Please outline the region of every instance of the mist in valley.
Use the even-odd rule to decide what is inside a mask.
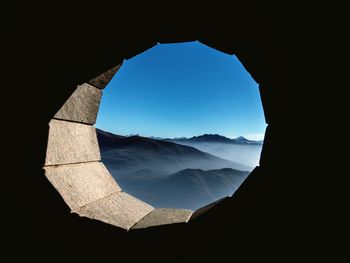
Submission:
[[[201,151],[209,153],[218,157],[250,167],[250,172],[254,167],[259,165],[259,161],[262,148],[262,143],[261,145],[257,144],[230,144],[226,143],[206,142],[191,142],[187,141],[185,142],[181,141],[177,141],[178,145],[179,144],[190,146],[200,150]]]
[[[129,178],[133,177],[138,178],[155,178],[178,172],[184,169],[193,169],[212,170],[226,168],[230,168],[242,171],[250,171],[254,168],[235,162],[216,157],[216,156],[189,148],[185,151],[179,152],[176,150],[165,153],[160,150],[156,151],[148,149],[140,150],[129,146],[127,149],[114,149],[102,151],[102,160],[107,164],[110,171],[119,178]]]
[[[101,130],[97,130],[97,134],[101,151],[102,160],[113,177],[124,191],[142,200],[155,207],[168,208],[183,208],[195,210],[217,200],[227,196],[231,196],[234,192],[243,182],[249,174],[253,167],[236,162],[221,158],[212,154],[200,150],[191,146],[183,145],[172,142],[137,136],[132,136],[128,137],[112,134]]]

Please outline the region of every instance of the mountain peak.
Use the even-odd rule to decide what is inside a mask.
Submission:
[[[238,136],[240,137],[235,138],[235,140],[246,140],[247,142],[248,139],[242,136]]]
[[[203,134],[203,135],[191,137],[189,140],[192,141],[201,142],[199,141],[204,141],[221,142],[231,142],[231,139],[221,135],[217,134]]]

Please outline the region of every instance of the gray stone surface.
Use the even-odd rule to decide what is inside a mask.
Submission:
[[[89,162],[87,163],[71,164],[45,167],[45,174],[48,179],[60,194],[72,211],[75,210],[87,204],[122,190],[107,170],[103,163],[99,162]]]
[[[177,223],[182,223],[187,222],[190,218],[193,211],[186,209],[161,208],[157,208],[148,214],[132,227],[132,229],[146,228],[149,227],[153,226],[170,224]]]
[[[94,126],[52,119],[49,124],[49,134],[45,165],[53,165],[75,163],[93,161],[99,161],[101,158],[95,129]]]
[[[108,84],[119,69],[121,67],[122,63],[121,63],[101,74],[93,79],[91,79],[88,83],[100,89],[104,89]]]
[[[129,230],[132,226],[149,213],[154,209],[153,207],[132,196],[128,194],[123,192],[119,192],[98,200],[87,205],[79,209],[74,211],[78,215],[94,219]]]
[[[218,200],[203,207],[198,209],[194,212],[193,213],[190,218],[190,220],[192,220],[206,212],[212,208],[216,205],[218,204],[229,197],[225,197],[223,198]]]
[[[77,88],[60,109],[55,115],[54,118],[73,121],[78,122],[90,124],[94,124],[96,121],[97,114],[99,107],[100,101],[102,94],[101,90],[89,84],[85,83],[77,87]]]

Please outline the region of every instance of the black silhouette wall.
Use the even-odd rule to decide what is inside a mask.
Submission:
[[[30,2],[17,7],[16,16],[11,20],[10,79],[16,88],[10,90],[9,106],[12,110],[10,131],[17,138],[12,141],[14,152],[7,157],[16,160],[9,173],[12,180],[3,191],[11,201],[7,213],[7,224],[13,247],[18,247],[25,256],[44,257],[43,250],[56,258],[132,260],[173,261],[213,259],[219,262],[241,258],[293,255],[303,250],[307,242],[302,237],[307,228],[302,217],[307,210],[295,179],[296,175],[297,151],[293,138],[296,120],[293,101],[297,98],[290,76],[291,66],[285,44],[279,37],[282,33],[276,29],[275,17],[269,5],[262,2],[230,1],[202,1],[197,3],[185,1],[159,2],[160,3],[124,1],[110,5],[97,2],[93,5],[87,4],[64,3],[35,5]],[[135,231],[129,233],[103,223],[69,214],[69,209],[45,177],[42,168],[44,163],[49,121],[78,85],[89,80],[126,59],[136,55],[157,43],[183,42],[197,40],[221,51],[236,55],[259,84],[267,125],[265,140],[259,168],[249,178],[236,193],[233,198],[225,201],[191,223],[160,227]],[[300,170],[299,177],[304,175]]]

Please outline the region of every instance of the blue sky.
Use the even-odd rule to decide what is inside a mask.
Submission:
[[[98,128],[122,135],[138,134],[142,136],[171,137],[190,137],[207,133],[214,134],[220,134],[232,138],[242,136],[257,140],[263,139],[266,126],[261,101],[257,84],[235,56],[231,56],[211,48],[198,42],[187,42],[176,44],[160,44],[124,62],[120,69],[105,89],[103,95],[96,124]]]

